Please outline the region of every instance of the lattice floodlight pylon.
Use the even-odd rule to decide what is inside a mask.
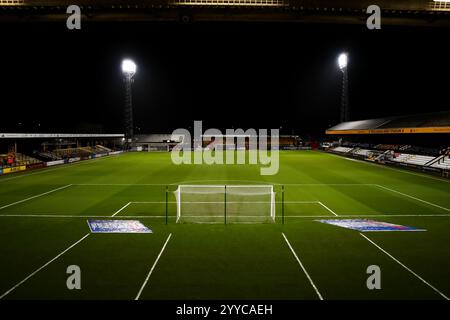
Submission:
[[[175,193],[177,209],[177,223],[271,223],[275,222],[275,193],[272,185],[179,185]]]

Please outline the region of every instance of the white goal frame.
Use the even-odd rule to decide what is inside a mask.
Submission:
[[[224,200],[219,202],[204,202],[204,204],[210,204],[215,203],[220,204],[224,204],[225,208],[223,216],[212,216],[217,218],[222,217],[225,219],[225,224],[227,218],[226,205],[229,204],[240,203],[226,200],[227,195],[227,191],[231,189],[244,188],[251,189],[264,188],[269,190],[267,193],[268,197],[270,193],[270,208],[268,218],[270,218],[271,222],[275,222],[276,214],[276,194],[274,191],[274,185],[217,185],[219,184],[211,185],[203,185],[199,184],[197,185],[179,185],[175,192],[177,212],[176,219],[176,223],[178,223],[182,217],[181,207],[182,201],[182,188],[188,188],[192,189],[199,188],[205,189],[203,188],[218,188],[223,189],[224,195]],[[241,202],[249,204],[253,203],[258,204],[269,203],[265,201],[259,202]],[[246,215],[242,215],[238,217],[246,218],[257,217],[257,215],[251,216]],[[195,203],[202,204],[202,202],[183,202],[186,203]],[[262,214],[261,217],[265,217]]]

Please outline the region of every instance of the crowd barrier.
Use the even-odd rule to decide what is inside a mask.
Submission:
[[[2,173],[2,174],[6,174],[16,172],[22,171],[26,170],[26,166],[25,165],[21,165],[21,166],[12,167],[8,168],[3,168]]]
[[[41,162],[39,163],[27,164],[26,166],[28,171],[29,168],[30,169],[36,169],[46,167],[46,163],[45,162]]]

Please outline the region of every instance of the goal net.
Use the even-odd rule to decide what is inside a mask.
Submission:
[[[177,223],[266,223],[275,222],[275,193],[272,185],[179,185],[175,193],[177,208]]]

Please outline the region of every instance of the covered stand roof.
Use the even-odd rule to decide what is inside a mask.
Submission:
[[[450,133],[450,111],[444,112],[402,116],[364,120],[344,122],[330,128],[326,132],[326,134],[342,135],[343,134],[399,134],[422,133]]]

